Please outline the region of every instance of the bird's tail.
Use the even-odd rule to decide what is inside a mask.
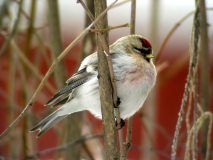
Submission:
[[[55,124],[64,118],[68,115],[75,112],[82,111],[78,109],[74,106],[67,106],[66,104],[60,108],[47,117],[34,127],[29,131],[31,132],[35,132],[33,131],[39,130],[39,134],[38,132],[37,137],[41,136],[44,132],[45,132]]]

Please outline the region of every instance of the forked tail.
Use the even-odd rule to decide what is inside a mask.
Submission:
[[[34,127],[29,131],[32,132],[38,130],[39,130],[39,134],[38,132],[37,137],[41,136],[44,132],[45,132],[55,124],[67,116],[69,114],[66,112],[64,112],[63,108],[65,107],[62,107],[60,108],[47,117]]]

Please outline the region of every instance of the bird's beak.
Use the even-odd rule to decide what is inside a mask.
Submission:
[[[150,53],[151,54],[146,54],[146,58],[150,59],[156,57],[154,55]]]

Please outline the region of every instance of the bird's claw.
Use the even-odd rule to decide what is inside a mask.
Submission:
[[[113,107],[115,108],[119,108],[119,106],[121,102],[119,97],[117,97],[117,105]]]
[[[120,128],[117,128],[118,126],[117,120],[116,120],[115,124],[116,122],[116,129],[118,130],[124,127],[125,126],[125,122],[121,117],[120,121],[121,120],[120,124]]]

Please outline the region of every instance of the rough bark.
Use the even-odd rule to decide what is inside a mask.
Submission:
[[[116,160],[114,159],[119,159],[119,155],[117,139],[115,125],[113,100],[112,95],[112,89],[110,77],[109,70],[106,57],[104,51],[103,47],[99,39],[97,39],[98,62],[98,68],[99,86],[102,114],[102,119],[104,135],[104,140],[106,152],[106,159],[110,160],[111,159]],[[107,7],[106,0],[95,0],[95,17],[98,17],[104,10]],[[105,15],[98,23],[99,29],[107,28],[108,26],[107,15]],[[104,34],[107,44],[108,42],[108,32],[105,32]]]

